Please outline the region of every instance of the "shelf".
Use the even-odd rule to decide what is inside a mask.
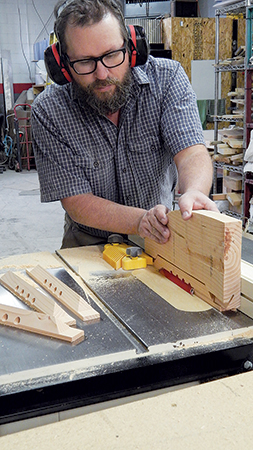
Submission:
[[[231,171],[238,173],[243,174],[243,166],[237,166],[228,164],[215,161],[214,160],[213,164],[215,168],[220,169],[218,168],[223,169]]]
[[[217,15],[235,14],[235,15],[239,14],[243,14],[245,16],[247,1],[245,0],[243,1],[239,1],[229,5],[218,8],[215,10]]]
[[[225,210],[221,212],[223,213],[221,214],[224,214],[235,218],[241,220],[243,219],[243,215],[229,210]]]
[[[230,72],[241,71],[245,71],[245,64],[242,64],[238,65],[234,64],[224,65],[220,64],[216,66],[215,67],[215,71],[218,72]]]
[[[228,115],[230,116],[211,116],[215,122],[243,122],[243,117],[235,117],[232,115]]]

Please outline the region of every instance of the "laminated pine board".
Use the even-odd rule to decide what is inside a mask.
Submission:
[[[191,285],[195,291],[195,294],[219,310],[223,311],[238,308],[240,304],[241,282],[241,250],[242,228],[241,221],[225,215],[209,211],[194,211],[191,218],[185,222],[182,218],[180,211],[173,211],[168,214],[171,236],[166,244],[161,245],[148,238],[145,239],[145,251],[155,259],[154,266],[158,269],[164,268]]]

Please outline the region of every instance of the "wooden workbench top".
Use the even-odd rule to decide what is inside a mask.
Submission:
[[[158,395],[153,394],[148,398],[130,402],[105,409],[100,405],[101,410],[51,424],[5,436],[0,438],[0,450],[8,450],[16,448],[20,450],[34,449],[39,450],[66,450],[101,449],[106,450],[125,449],[192,450],[220,450],[242,450],[251,448],[253,437],[253,412],[252,408],[253,398],[253,371],[243,374]]]

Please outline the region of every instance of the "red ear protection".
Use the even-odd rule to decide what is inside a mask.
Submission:
[[[44,53],[44,60],[47,72],[49,76],[56,84],[63,85],[68,83],[72,81],[71,75],[67,68],[67,65],[65,65],[62,57],[60,54],[60,46],[58,41],[47,48]]]
[[[72,81],[71,73],[65,60],[64,56],[61,55],[59,42],[53,44],[46,49],[44,53],[44,60],[47,72],[49,76],[56,84],[63,85],[68,83]],[[145,33],[144,29],[140,26],[136,25],[129,25],[127,27],[129,39],[130,58],[131,62],[131,67],[136,67],[136,66],[145,64],[147,60],[149,52],[149,47],[148,40]]]
[[[128,25],[127,27],[129,38],[129,44],[131,56],[131,67],[135,67],[139,65],[143,65],[146,63],[149,53],[149,45],[148,40],[143,27],[136,25]]]

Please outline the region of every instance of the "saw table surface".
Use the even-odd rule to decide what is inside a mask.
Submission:
[[[20,419],[76,407],[133,394],[194,381],[202,381],[243,371],[246,363],[253,360],[253,320],[240,312],[221,313],[211,307],[201,311],[182,311],[173,306],[137,278],[133,272],[115,271],[102,259],[102,249],[98,247],[84,247],[58,251],[56,255],[45,254],[23,255],[0,260],[0,273],[10,270],[22,270],[35,266],[38,262],[75,290],[81,295],[83,280],[97,296],[90,304],[100,313],[101,321],[93,324],[84,324],[77,318],[77,327],[84,330],[85,340],[75,346],[62,342],[8,327],[0,326],[0,424],[6,423]],[[1,303],[10,301],[10,294],[0,286]]]

